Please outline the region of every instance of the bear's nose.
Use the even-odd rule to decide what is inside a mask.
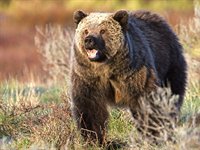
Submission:
[[[90,50],[94,49],[95,43],[95,37],[91,36],[87,36],[84,41],[85,43],[85,47],[86,49],[90,49]]]

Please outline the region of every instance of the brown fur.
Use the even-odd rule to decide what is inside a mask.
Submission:
[[[165,86],[166,81],[170,81],[173,94],[180,94],[180,99],[177,105],[180,109],[182,102],[185,89],[186,77],[186,66],[185,61],[182,55],[182,48],[177,38],[165,21],[157,15],[140,11],[127,14],[125,11],[120,11],[115,14],[103,14],[99,13],[87,15],[81,12],[80,14],[75,14],[77,26],[74,43],[74,51],[72,52],[71,61],[72,65],[71,70],[71,97],[73,101],[73,112],[79,128],[83,136],[87,139],[94,141],[98,140],[100,144],[104,143],[106,127],[108,119],[107,105],[122,106],[129,107],[134,117],[135,114],[140,107],[138,100],[143,96],[155,90],[157,86]],[[84,46],[85,30],[87,29],[89,34],[98,35],[101,29],[106,29],[106,33],[101,35],[105,42],[105,53],[108,59],[102,63],[92,62],[88,59]]]

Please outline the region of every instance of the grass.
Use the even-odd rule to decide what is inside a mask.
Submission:
[[[66,87],[60,87],[56,88],[52,87],[47,88],[40,86],[38,89],[37,85],[26,85],[15,82],[16,83],[8,83],[1,84],[0,92],[2,97],[0,105],[0,142],[4,144],[0,148],[6,147],[8,149],[12,148],[23,149],[30,149],[43,146],[45,149],[50,148],[55,149],[63,147],[78,149],[102,149],[96,146],[88,146],[87,143],[83,142],[78,131],[77,131],[70,112],[70,102],[66,95]],[[138,134],[134,128],[130,113],[126,110],[118,109],[111,109],[108,130],[108,140],[120,140],[129,144],[128,149],[132,148],[136,149],[138,148],[147,149],[151,146],[140,139]],[[176,134],[182,138],[185,136],[195,136],[196,132],[192,133],[200,125],[193,126],[192,128],[189,126],[191,118],[198,114],[200,109],[200,101],[199,97],[200,93],[199,90],[200,84],[196,83],[195,85],[191,85],[187,91],[185,101],[182,108],[182,113],[180,118],[180,124],[176,129]],[[168,143],[167,147],[179,148],[184,141],[181,141],[177,144]],[[164,148],[166,145],[162,147],[153,146],[152,148],[157,149]],[[187,147],[194,146],[189,141]],[[188,139],[184,139],[186,143]]]
[[[181,41],[183,44],[185,48],[185,49],[191,56],[199,58],[200,56],[200,24],[199,19],[200,21],[200,3],[199,1],[195,1],[194,4],[195,4],[194,13],[194,17],[188,21],[189,23],[182,22],[178,27],[179,28],[178,33],[179,31],[179,36],[181,37]]]
[[[43,63],[44,68],[48,72],[43,83],[40,84],[32,82],[20,82],[13,80],[0,83],[0,149],[81,149],[98,150],[103,149],[95,145],[91,146],[81,138],[80,134],[77,130],[70,110],[71,102],[68,96],[67,77],[64,76],[68,71],[69,66],[62,64],[68,64],[68,55],[70,52],[71,37],[68,36],[70,31],[57,26],[55,27],[51,26],[44,29],[38,28],[38,33],[35,39],[36,40],[36,44],[45,59]],[[142,149],[147,150],[152,149],[156,150],[179,149],[199,149],[200,145],[199,138],[200,140],[200,79],[199,75],[200,71],[200,58],[198,49],[200,48],[199,34],[199,27],[198,12],[200,9],[198,2],[195,9],[196,14],[194,18],[191,20],[189,25],[182,25],[176,30],[186,50],[186,56],[189,68],[188,73],[189,73],[187,90],[180,116],[180,120],[177,126],[173,131],[176,139],[176,143],[169,142],[159,145],[151,145],[138,134],[132,120],[130,113],[125,109],[120,109],[110,108],[110,115],[108,129],[108,141],[121,141],[127,143],[124,149],[132,149],[136,150]],[[63,50],[68,50],[67,53]],[[193,52],[194,48],[196,52]]]

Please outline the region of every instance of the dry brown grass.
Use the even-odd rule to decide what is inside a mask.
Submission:
[[[66,144],[67,140],[70,140],[70,135],[74,136],[72,135],[75,129],[72,120],[69,101],[67,96],[63,93],[61,96],[62,101],[58,104],[52,103],[42,103],[40,99],[42,97],[36,93],[34,86],[28,85],[29,88],[19,88],[19,87],[12,89],[5,89],[1,96],[0,103],[0,137],[5,136],[10,138],[16,142],[11,143],[20,149],[20,143],[24,144],[23,141],[27,141],[33,145],[37,145],[43,143],[40,141],[44,141],[48,146],[48,143],[53,144],[56,148],[60,148],[62,145]]]
[[[136,128],[138,128],[140,132],[142,132],[143,136],[152,141],[153,142],[160,143],[169,141],[173,141],[173,143],[176,139],[175,138],[174,130],[176,127],[177,122],[179,118],[179,112],[175,104],[176,104],[177,100],[178,100],[178,96],[173,96],[169,88],[158,88],[157,91],[150,94],[140,99],[139,104],[140,102],[140,107],[138,111],[136,116],[137,120],[135,120],[136,124]]]
[[[14,88],[10,88],[3,90],[7,93],[2,93],[0,102],[0,136],[10,137],[11,146],[6,141],[5,144],[9,150],[10,147],[14,147],[20,149],[26,147],[32,149],[43,146],[43,147],[48,148],[60,149],[61,148],[66,149],[70,148],[75,149],[103,149],[97,145],[90,146],[88,143],[83,142],[78,131],[77,131],[71,115],[70,106],[71,104],[69,99],[65,93],[61,94],[61,102],[57,104],[55,103],[43,103],[40,96],[36,93],[33,85],[29,85],[29,90],[20,87]],[[174,128],[173,123],[171,125],[169,114],[173,110],[170,108],[166,111],[163,106],[167,106],[173,104],[173,98],[169,99],[172,103],[163,103],[162,107],[160,102],[169,96],[166,92],[159,91],[159,94],[153,95],[151,95],[151,102],[147,103],[146,99],[141,99],[141,110],[145,110],[139,112],[140,119],[138,120],[143,122],[142,124],[143,133],[152,128],[159,131],[159,136],[155,137],[162,141],[166,141],[169,135],[170,137]],[[110,122],[115,126],[118,119],[129,118],[126,113]],[[130,130],[129,123],[124,123],[124,126],[118,128],[125,128],[122,130],[127,130],[127,126]],[[154,114],[153,120],[147,121],[148,113],[151,119]],[[151,126],[149,123],[152,121],[154,125],[157,124],[156,126]],[[129,149],[130,148],[127,144],[125,148]],[[157,107],[161,109],[151,109]],[[157,98],[160,93],[160,99]],[[152,102],[154,106],[152,107]],[[163,97],[161,96],[166,95]]]
[[[181,40],[181,41],[183,44],[185,49],[191,56],[199,59],[200,57],[200,23],[200,2],[197,0],[195,0],[194,3],[194,17],[190,19],[190,20],[186,22],[186,21],[180,23],[178,27],[177,25],[177,31]]]
[[[47,25],[46,28],[38,27],[37,28],[37,33],[35,37],[35,42],[38,49],[38,51],[43,57],[43,69],[48,73],[46,77],[45,78],[49,77],[48,84],[49,82],[53,82],[55,83],[61,81],[60,83],[65,80],[68,76],[70,61],[69,63],[71,47],[73,42],[73,33],[72,29],[69,28],[65,29],[60,26],[56,25],[58,26]]]

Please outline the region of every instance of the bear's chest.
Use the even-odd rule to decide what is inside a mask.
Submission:
[[[114,94],[114,102],[118,104],[127,104],[131,102],[129,101],[134,102],[138,97],[138,95],[142,95],[146,92],[149,92],[155,89],[156,85],[156,79],[153,72],[148,72],[147,68],[146,67],[142,67],[141,69],[136,72],[131,72],[124,74],[122,73],[121,75],[115,76],[114,75],[110,76],[109,81],[110,84]]]
[[[133,99],[134,96],[133,95],[134,92],[132,91],[131,84],[130,86],[128,82],[127,84],[122,80],[110,80],[110,84],[113,92],[114,102],[115,104],[124,105],[122,104],[126,104],[131,100],[129,99]]]

